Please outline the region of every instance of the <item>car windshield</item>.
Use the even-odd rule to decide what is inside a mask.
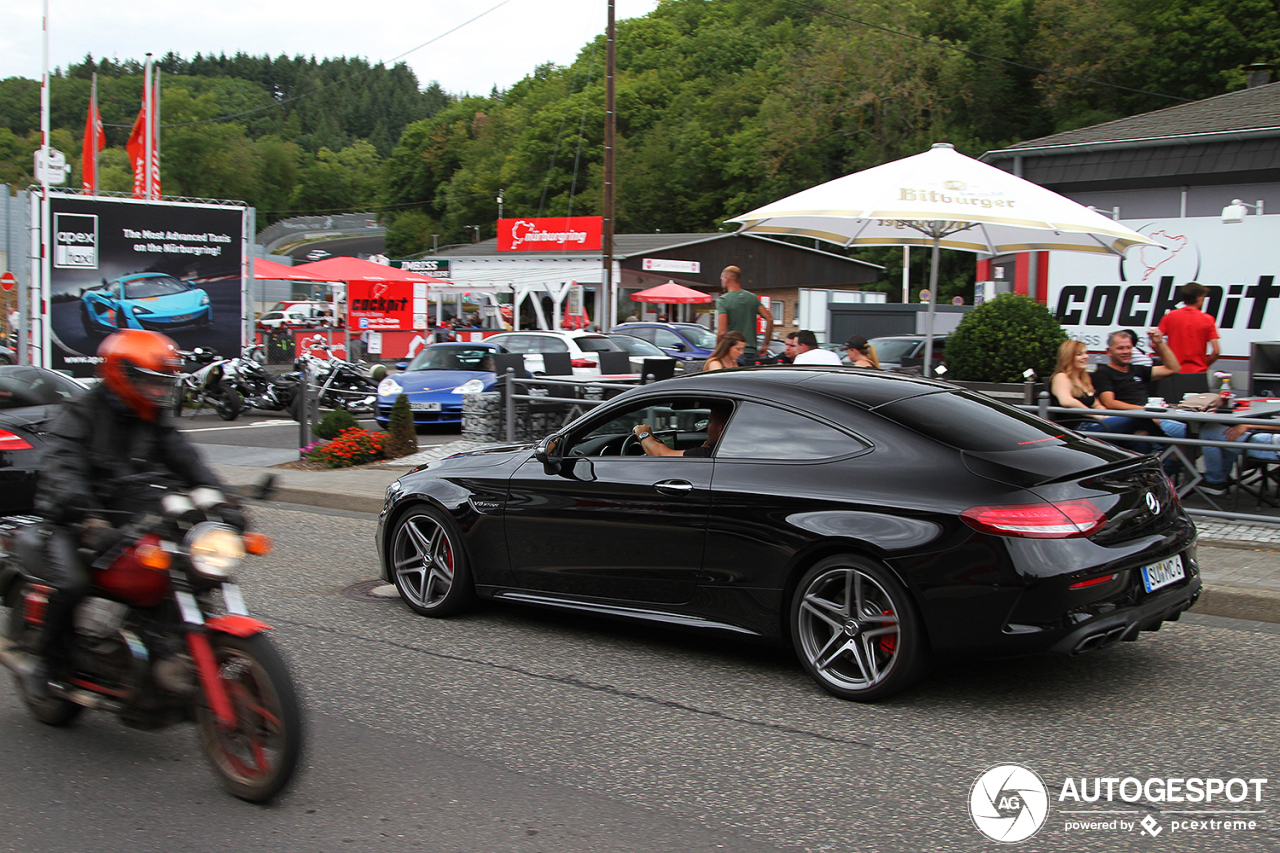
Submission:
[[[62,403],[84,393],[86,389],[74,380],[53,372],[26,366],[0,366],[0,409],[11,409],[32,406]]]
[[[909,357],[921,343],[920,339],[887,337],[872,339],[869,343],[874,347],[878,360],[882,362],[900,362]]]
[[[493,371],[492,350],[488,348],[442,347],[429,347],[417,355],[406,368],[410,371],[429,370]]]
[[[951,447],[966,451],[983,452],[1033,449],[1061,445],[1067,438],[1068,431],[1058,425],[985,397],[967,392],[941,392],[911,397],[877,407],[876,413]]]
[[[678,331],[697,347],[708,349],[714,349],[716,345],[716,336],[708,330],[700,326],[694,325],[681,325],[677,327]]]
[[[580,350],[584,352],[602,352],[623,351],[619,345],[609,338],[601,335],[594,336],[580,336],[575,338],[574,341]]]
[[[125,298],[132,299],[153,298],[187,291],[191,289],[184,281],[168,276],[154,277],[125,282],[124,291]]]

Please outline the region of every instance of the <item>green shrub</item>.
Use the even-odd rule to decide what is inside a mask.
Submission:
[[[314,428],[313,433],[316,437],[328,440],[333,439],[345,430],[358,427],[358,423],[352,414],[342,409],[335,409],[326,414]]]
[[[947,379],[987,382],[1023,382],[1026,368],[1034,369],[1039,380],[1048,381],[1055,367],[1058,348],[1067,337],[1054,315],[1043,305],[1028,297],[1014,294],[1003,294],[968,313],[946,342]]]
[[[385,445],[387,458],[398,458],[416,453],[418,449],[415,426],[407,395],[399,394],[390,411],[387,439]]]

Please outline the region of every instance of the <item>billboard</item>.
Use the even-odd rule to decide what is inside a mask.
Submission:
[[[519,251],[538,252],[561,251],[601,251],[603,224],[603,217],[550,217],[546,218],[512,219],[498,219],[497,245],[498,251]]]
[[[169,335],[183,351],[202,346],[230,357],[241,348],[245,207],[50,195],[50,277],[48,294],[49,366],[83,378],[94,374],[97,348],[105,336],[122,328],[149,329]]]
[[[1049,267],[1049,305],[1070,337],[1085,342],[1090,350],[1104,350],[1108,333],[1122,328],[1143,329],[1157,325],[1165,313],[1182,305],[1176,293],[1181,286],[1194,280],[1210,290],[1203,309],[1218,323],[1223,356],[1249,358],[1251,342],[1280,340],[1280,257],[1274,250],[1277,216],[1249,216],[1240,224],[1225,224],[1217,217],[1122,221],[1126,225],[1156,240],[1160,246],[1131,248],[1124,259],[1054,251]]]
[[[347,306],[348,310],[348,328],[356,330],[385,331],[424,329],[428,328],[429,312],[428,304],[429,282],[388,281],[367,281],[354,279],[348,282]]]

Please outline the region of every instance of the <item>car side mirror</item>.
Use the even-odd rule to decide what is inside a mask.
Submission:
[[[596,480],[592,460],[587,457],[573,457],[563,462],[561,474],[577,480],[587,482],[592,482]]]
[[[563,441],[563,435],[552,435],[538,443],[534,453],[535,459],[543,465],[544,471],[547,475],[554,475],[560,473],[563,461],[560,451]]]

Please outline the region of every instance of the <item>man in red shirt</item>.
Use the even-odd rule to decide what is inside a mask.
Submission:
[[[1170,348],[1180,361],[1182,373],[1207,373],[1209,368],[1220,356],[1219,333],[1213,318],[1201,310],[1209,290],[1196,282],[1190,282],[1179,289],[1184,306],[1168,312],[1160,322],[1159,327],[1166,337]]]

